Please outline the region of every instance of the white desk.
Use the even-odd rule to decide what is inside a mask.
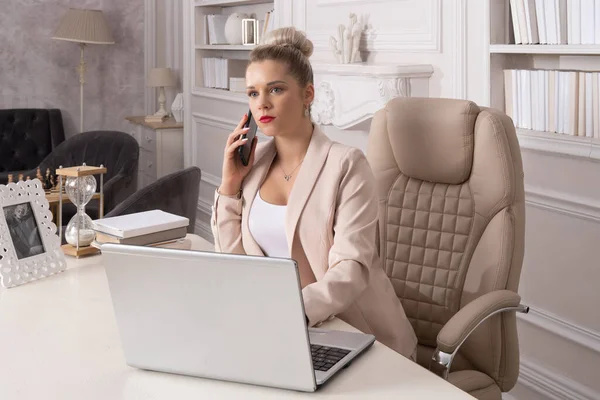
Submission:
[[[0,288],[0,398],[9,400],[26,399],[88,399],[109,400],[122,399],[273,399],[306,398],[366,399],[429,399],[464,400],[473,398],[440,378],[377,342],[374,346],[315,393],[305,393],[140,370],[125,365],[101,255],[78,259],[68,258],[68,269],[60,274],[10,289]],[[208,250],[213,245],[193,235],[194,248]],[[338,319],[323,325],[328,328],[354,330]]]

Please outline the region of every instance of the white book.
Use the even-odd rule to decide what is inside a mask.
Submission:
[[[522,44],[523,42],[519,28],[518,16],[517,12],[516,3],[517,0],[510,0],[510,7],[512,23],[515,41],[515,44]]]
[[[586,95],[585,72],[577,72],[578,96],[578,100],[576,109],[577,115],[577,126],[576,135],[581,136],[586,136],[586,99]]]
[[[547,71],[547,91],[548,95],[547,102],[547,131],[552,132],[556,132],[556,125],[557,121],[556,116],[556,109],[555,102],[557,101],[557,97],[558,93],[556,85],[557,85],[556,78],[556,71],[552,70]]]
[[[599,99],[598,76],[598,72],[591,73],[592,85],[592,137],[597,137],[597,132],[600,127]]]
[[[593,106],[593,95],[592,76],[592,72],[586,72],[585,75],[585,130],[585,137],[593,137],[593,119],[594,115]]]
[[[548,44],[558,44],[558,23],[557,16],[558,2],[555,0],[548,0],[543,2],[544,4],[543,9],[544,7],[545,18],[546,38]]]
[[[600,138],[600,75],[597,71],[594,74],[595,80],[594,85],[596,96],[595,98],[599,98],[595,105],[595,111],[598,115],[598,125],[594,125],[594,137],[596,138]]]
[[[569,43],[570,37],[569,38],[568,19],[568,7],[567,0],[555,0],[556,21],[558,33],[557,39],[559,44],[565,44]]]
[[[546,13],[544,7],[544,0],[535,0],[535,4],[537,24],[539,36],[539,40],[540,44],[548,44],[549,42],[547,33],[546,20]],[[551,7],[550,3],[548,6]]]
[[[513,109],[515,113],[514,123],[516,128],[522,128],[523,101],[521,93],[522,79],[520,70],[515,70],[514,72],[515,74],[513,78],[516,83],[513,98],[516,99]]]
[[[522,127],[522,128],[527,129],[532,129],[532,114],[531,99],[532,95],[531,76],[531,70],[522,70],[521,94],[523,101]]]
[[[544,96],[541,103],[543,119],[542,120],[543,126],[542,131],[548,131],[549,123],[549,100],[550,96],[549,89],[549,71],[545,70],[541,72],[541,77],[543,89]]]
[[[528,34],[527,23],[527,18],[525,12],[525,2],[528,0],[516,0],[516,8],[518,17],[519,29],[521,36],[523,44],[530,44],[531,40]]]
[[[128,238],[157,232],[165,230],[189,226],[189,218],[165,212],[161,210],[151,210],[149,211],[141,212],[99,219],[93,221],[94,230],[121,238]]]
[[[600,44],[600,0],[594,0],[594,44]]]
[[[580,0],[581,12],[581,44],[594,44],[595,40],[595,36],[594,17],[595,14],[594,9],[594,0]]]
[[[540,43],[538,31],[537,19],[536,14],[535,0],[525,0],[524,5],[529,41],[529,43],[536,44]]]
[[[568,44],[581,44],[581,0],[571,0],[567,2],[568,8],[568,33],[569,39]]]
[[[566,93],[566,77],[564,71],[557,71],[557,87],[559,92],[556,98],[557,99],[556,104],[557,128],[557,133],[566,133],[565,129],[566,123],[565,101]]]

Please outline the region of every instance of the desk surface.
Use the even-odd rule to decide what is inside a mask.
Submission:
[[[465,400],[473,398],[421,367],[377,342],[374,346],[315,393],[305,393],[140,370],[127,366],[124,360],[101,255],[78,259],[68,258],[68,269],[60,274],[10,289],[0,288],[0,386],[3,399],[197,399],[271,399],[304,398],[370,399],[426,399]],[[322,325],[326,328],[349,330],[354,329],[340,320],[334,320]],[[213,245],[191,234],[195,249],[210,250]]]

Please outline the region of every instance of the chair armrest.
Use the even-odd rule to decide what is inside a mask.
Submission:
[[[520,304],[521,297],[517,293],[507,290],[500,290],[488,293],[476,299],[468,304],[456,313],[444,326],[439,333],[437,339],[437,348],[431,361],[437,364],[438,370],[441,368],[440,376],[447,378],[452,361],[458,350],[471,333],[483,322],[490,317],[500,312],[515,311],[526,313],[529,311],[529,307]],[[432,370],[432,364],[429,369]]]

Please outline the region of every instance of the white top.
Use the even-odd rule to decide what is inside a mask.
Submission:
[[[0,380],[2,399],[17,399],[106,400],[177,399],[181,400],[212,399],[261,399],[341,399],[348,400],[369,399],[420,399],[469,400],[474,398],[378,342],[314,394],[142,370],[126,366],[101,254],[78,259],[67,257],[67,271],[11,289],[0,288],[0,341],[1,345]],[[195,235],[187,235],[192,241],[192,249],[208,251],[215,250],[210,243]],[[322,328],[356,331],[353,327],[338,319],[323,323]]]
[[[260,197],[260,189],[256,195],[249,214],[249,229],[251,234],[266,256],[271,257],[289,258],[290,255],[285,230],[285,217],[287,206],[283,205],[276,205],[266,202]]]

